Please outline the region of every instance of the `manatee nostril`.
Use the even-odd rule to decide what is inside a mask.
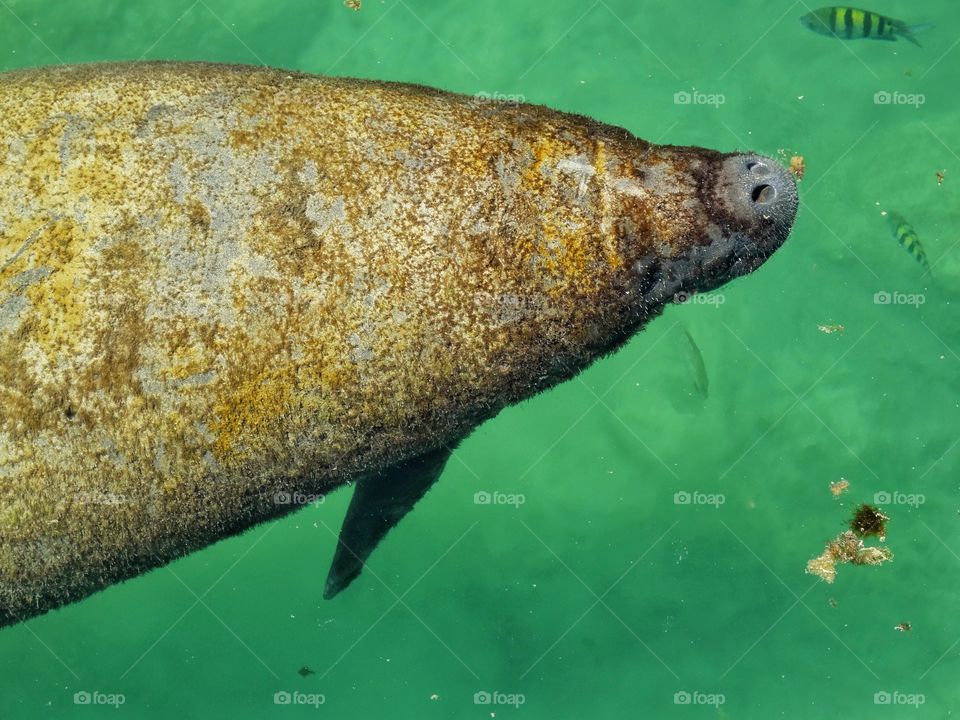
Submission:
[[[761,243],[768,242],[782,242],[794,220],[798,202],[794,177],[789,171],[771,158],[750,153],[731,155],[725,160],[719,185],[723,194],[722,199],[736,219],[743,222],[747,235]]]
[[[758,204],[768,204],[774,201],[777,195],[777,191],[774,186],[767,184],[755,185],[751,193],[751,197],[754,202]]]

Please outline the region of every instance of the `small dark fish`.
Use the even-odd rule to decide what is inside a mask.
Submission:
[[[684,344],[687,357],[694,375],[694,388],[698,395],[705,400],[708,396],[709,381],[702,353],[694,340],[686,328],[681,328],[686,341]]]
[[[910,26],[902,21],[880,15],[871,11],[847,7],[832,6],[820,8],[804,15],[800,19],[802,24],[809,29],[820,34],[846,39],[857,39],[866,38],[893,41],[903,38],[920,47],[914,34],[930,27],[930,23]]]
[[[921,265],[925,269],[929,271],[930,267],[926,255],[925,251],[916,233],[911,225],[902,216],[895,212],[888,212],[887,215],[891,230],[898,241]]]
[[[307,677],[311,675],[315,675],[317,673],[310,668],[306,666],[302,666],[297,672],[302,677]]]

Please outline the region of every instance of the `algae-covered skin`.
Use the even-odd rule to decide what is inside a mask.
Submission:
[[[40,614],[298,507],[290,498],[319,494],[452,445],[504,407],[562,381],[623,342],[677,293],[711,288],[757,267],[785,240],[797,206],[792,178],[764,157],[650,145],[624,130],[537,106],[490,103],[417,86],[320,77],[270,69],[186,63],[128,63],[45,68],[0,74],[0,626]]]

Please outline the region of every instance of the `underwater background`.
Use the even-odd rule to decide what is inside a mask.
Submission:
[[[397,718],[849,718],[947,718],[960,708],[960,404],[960,102],[960,9],[953,0],[880,0],[868,10],[930,27],[910,42],[850,41],[814,34],[798,21],[817,5],[784,1],[529,0],[525,1],[344,0],[0,0],[0,69],[106,60],[187,59],[270,65],[320,73],[420,83],[478,96],[478,102],[535,102],[619,125],[652,142],[760,151],[805,165],[798,220],[786,245],[763,268],[712,293],[672,305],[624,348],[570,382],[504,412],[461,444],[436,487],[378,549],[361,578],[332,602],[320,598],[349,491],[55,612],[0,631],[0,717]],[[890,518],[884,543],[895,559],[879,566],[840,565],[833,585],[805,572],[806,563],[844,529],[859,503],[872,503]],[[897,212],[909,222],[927,253],[929,272],[898,243],[883,212]],[[850,487],[836,497],[829,486],[843,479]]]

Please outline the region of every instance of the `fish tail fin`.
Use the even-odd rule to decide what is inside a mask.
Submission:
[[[931,22],[907,26],[905,24],[896,26],[895,34],[911,42],[919,47],[922,47],[921,43],[916,39],[915,34],[929,29],[933,26]]]

